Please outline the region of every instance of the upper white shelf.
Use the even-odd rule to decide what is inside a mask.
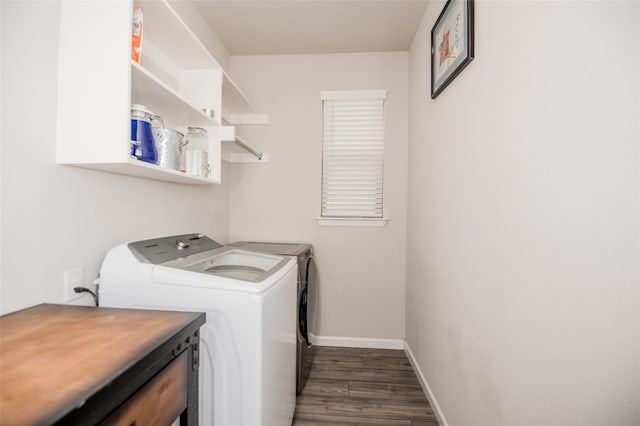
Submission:
[[[268,116],[258,112],[254,104],[242,91],[229,75],[219,64],[207,49],[192,32],[168,2],[155,0],[140,0],[135,2],[135,6],[143,8],[144,22],[149,22],[153,24],[143,26],[142,65],[155,75],[176,89],[192,78],[185,75],[185,71],[192,70],[215,69],[222,71],[221,111],[217,111],[216,121],[231,125],[258,124],[268,124]]]
[[[172,7],[167,1],[150,0],[134,1],[134,7],[143,7],[143,31],[142,53],[145,53],[145,43],[151,42],[154,46],[162,46],[163,54],[182,69],[221,69],[220,65]],[[153,25],[144,25],[147,21]]]
[[[207,115],[196,106],[195,106],[145,68],[132,61],[131,63],[132,71],[132,84],[131,103],[135,104],[150,105],[154,105],[154,113],[162,117],[178,124],[183,127],[190,126],[203,126],[220,125],[220,121]],[[169,122],[164,125],[170,126]],[[174,123],[173,127],[177,127]]]

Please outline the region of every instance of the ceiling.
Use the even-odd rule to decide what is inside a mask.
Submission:
[[[339,53],[392,51],[408,51],[414,35],[421,21],[427,4],[427,0],[278,0],[234,0],[193,0],[194,3],[231,55],[261,55]]]

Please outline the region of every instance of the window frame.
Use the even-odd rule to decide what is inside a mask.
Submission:
[[[324,123],[325,115],[324,100],[380,100],[383,104],[383,126],[384,130],[382,144],[384,151],[386,139],[386,126],[384,110],[387,93],[387,89],[379,89],[377,90],[350,90],[328,91],[320,91],[323,124],[322,143],[322,164],[321,171],[324,176],[324,154],[325,146]],[[324,177],[321,177],[320,216],[316,218],[320,226],[345,227],[384,227],[389,219],[385,215],[384,196],[382,200],[382,217],[376,217],[331,216],[323,216],[323,209],[322,205],[324,194]],[[385,156],[383,152],[382,165],[383,165],[381,177],[382,179],[382,192],[384,195],[384,162]]]

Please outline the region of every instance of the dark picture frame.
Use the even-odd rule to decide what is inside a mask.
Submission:
[[[431,31],[431,99],[435,99],[460,73],[474,58],[474,0],[448,0]]]

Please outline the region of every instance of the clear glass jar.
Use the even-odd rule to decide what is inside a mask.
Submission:
[[[185,154],[185,171],[190,174],[201,177],[208,177],[210,168],[208,162],[208,154],[209,142],[206,129],[198,127],[188,127],[188,132],[186,137]]]

